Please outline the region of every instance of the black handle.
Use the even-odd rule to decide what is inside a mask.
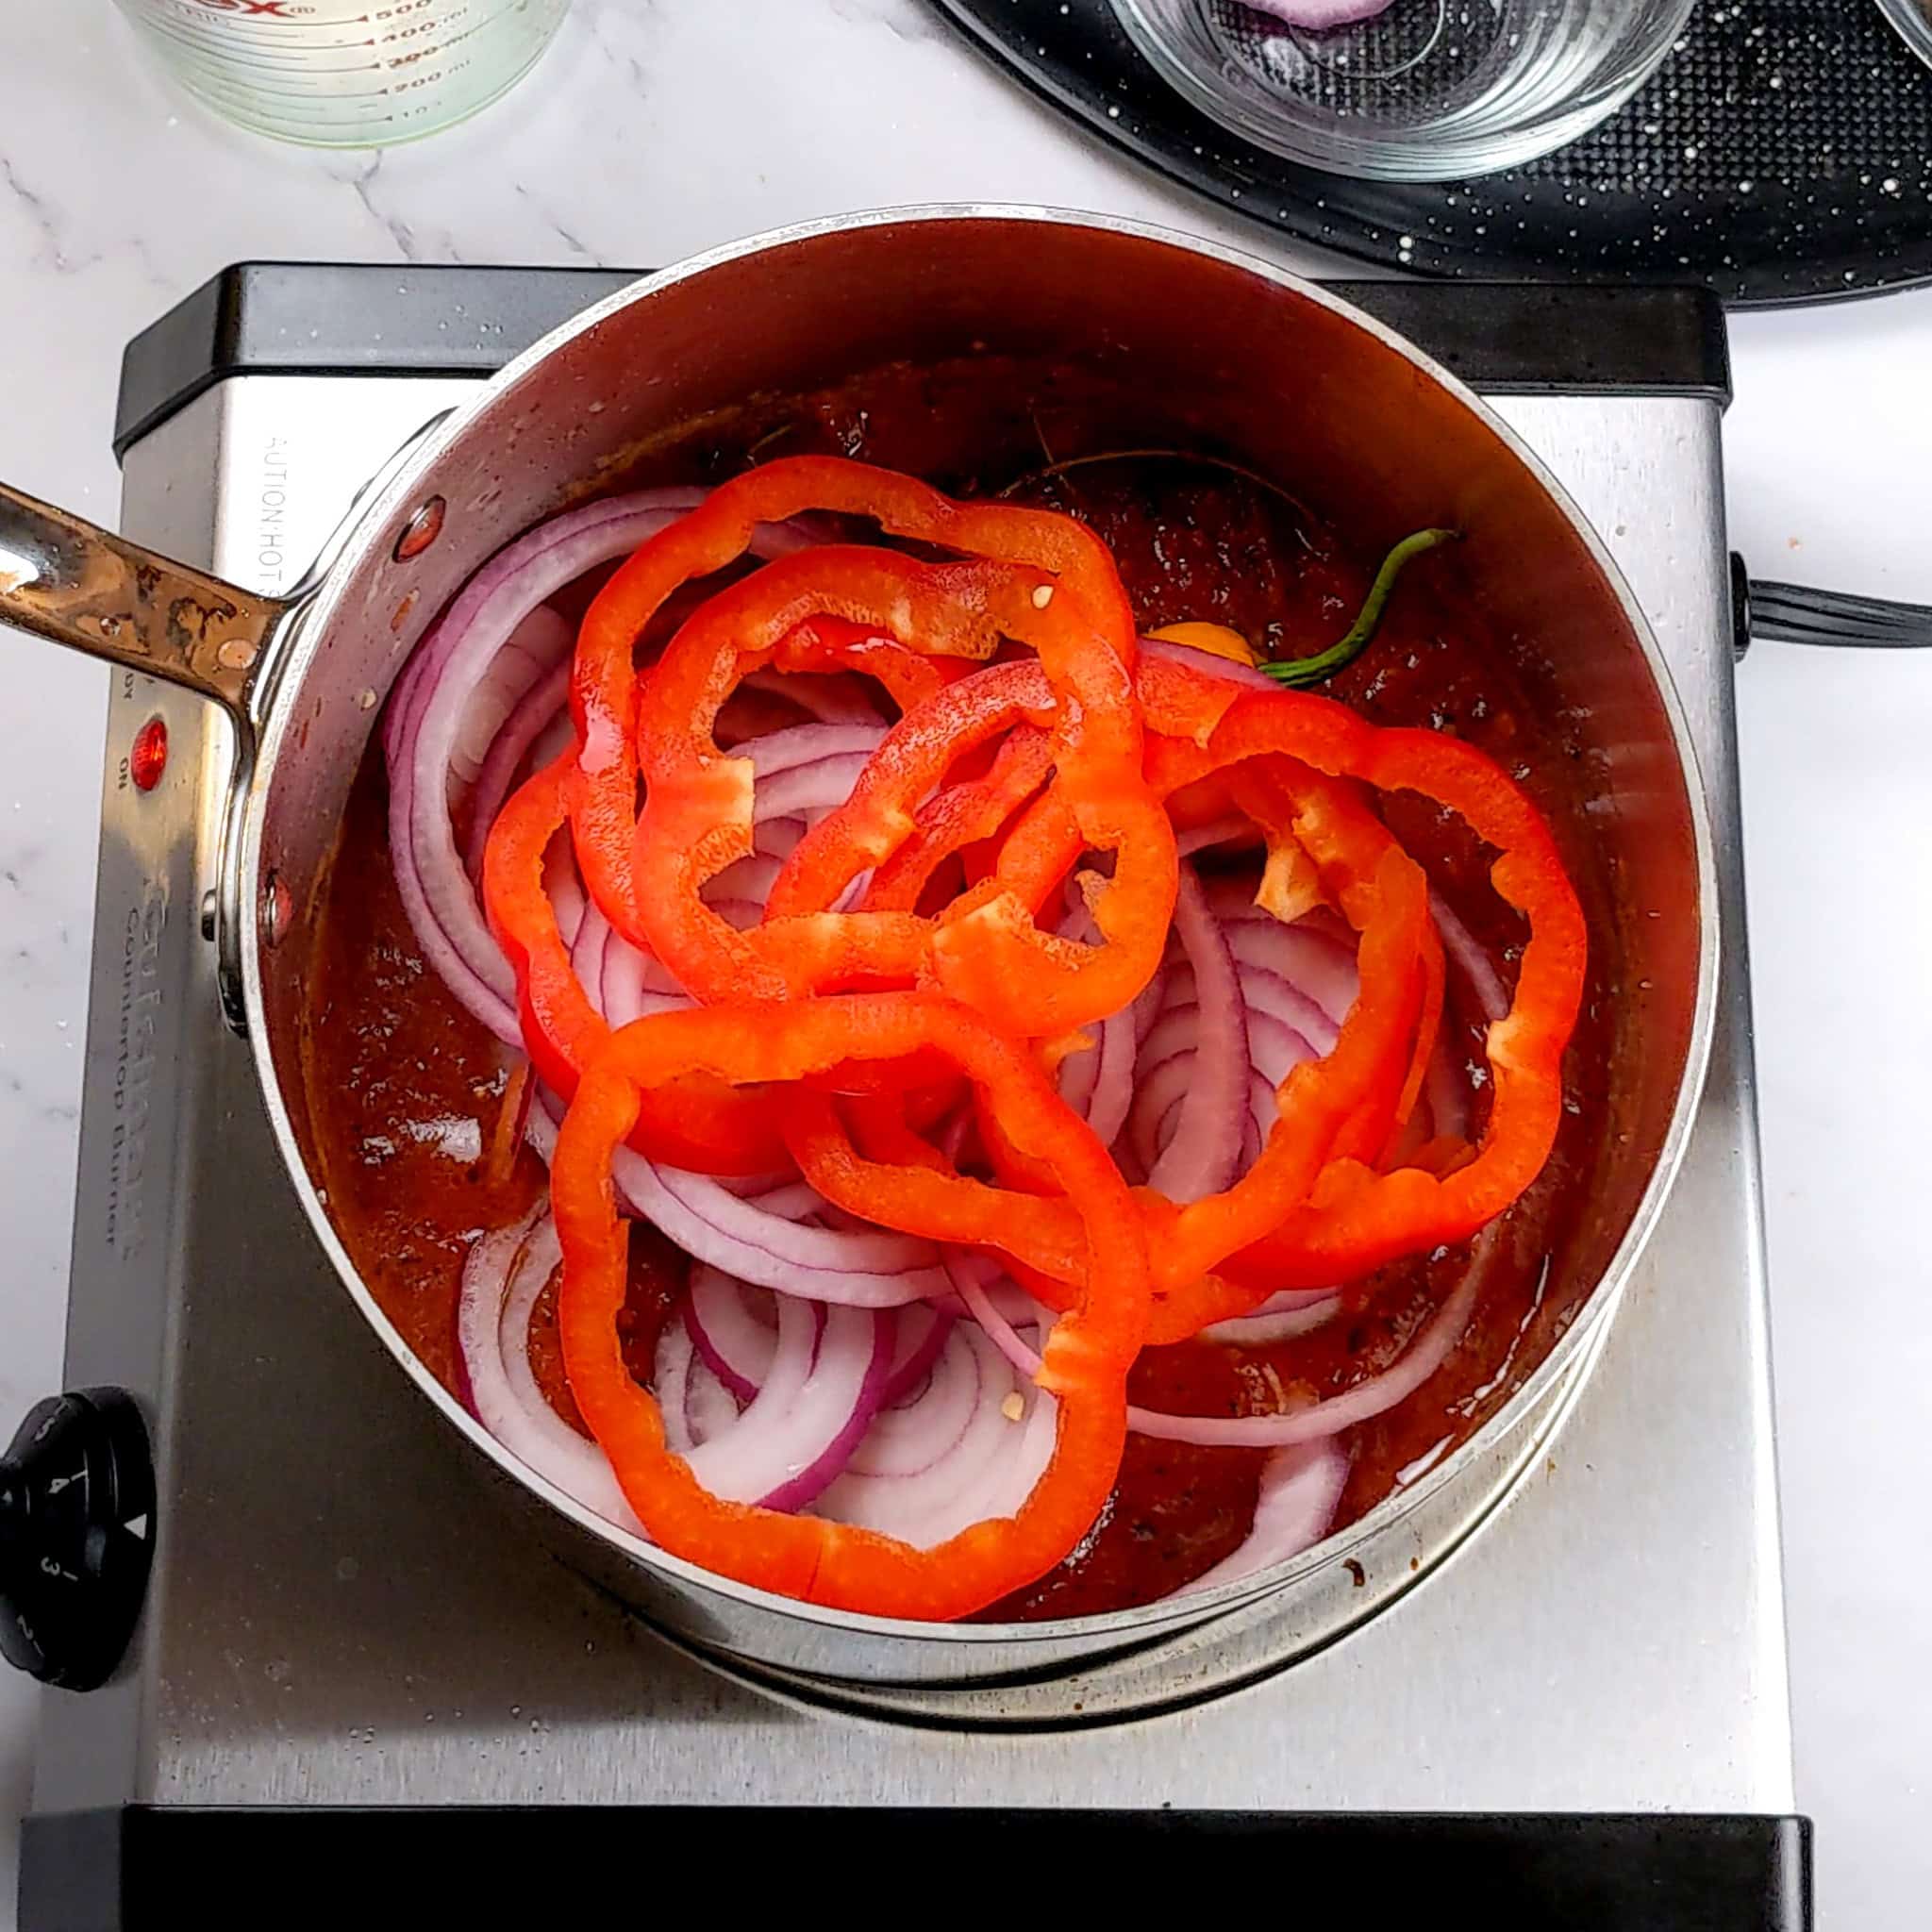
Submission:
[[[1815,588],[1747,578],[1740,559],[1734,558],[1734,572],[1740,590],[1740,652],[1745,638],[1826,646],[1891,649],[1932,647],[1932,608],[1835,592]]]
[[[92,1388],[42,1401],[29,1412],[0,1461],[0,1656],[41,1680],[73,1691],[94,1689],[112,1674],[131,1640],[144,1596],[154,1533],[155,1486],[147,1432],[135,1401],[123,1391]]]

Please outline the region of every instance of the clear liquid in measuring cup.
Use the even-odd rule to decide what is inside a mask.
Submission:
[[[495,99],[529,71],[558,30],[571,0],[116,0],[181,84],[225,119],[271,137],[325,146],[368,146],[409,140],[449,125]]]

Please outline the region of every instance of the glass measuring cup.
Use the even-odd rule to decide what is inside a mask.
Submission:
[[[1112,0],[1114,10],[1141,53],[1171,85],[1202,110],[1256,144],[1305,165],[1374,180],[1443,180],[1511,168],[1572,142],[1612,113],[1650,76],[1682,35],[1695,0],[1395,0],[1290,4],[1262,0]],[[1312,28],[1292,22],[1320,16],[1325,25]]]
[[[117,4],[184,87],[223,117],[262,135],[322,146],[377,146],[412,139],[453,125],[498,97],[531,68],[558,30],[571,0],[117,0]]]

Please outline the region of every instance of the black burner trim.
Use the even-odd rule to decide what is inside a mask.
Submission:
[[[124,355],[113,445],[117,457],[215,382],[237,375],[487,375],[582,308],[637,278],[628,271],[248,261],[225,268],[131,341]]]
[[[125,353],[113,443],[117,457],[216,382],[239,375],[485,376],[584,308],[637,278],[635,272],[614,270],[257,262],[227,267],[132,341]],[[1722,306],[1704,289],[1371,281],[1332,283],[1335,292],[1405,334],[1467,383],[1487,392],[1692,393],[1729,398],[1729,369]]]
[[[1110,1905],[1131,1907],[1137,1924],[1170,1900],[1221,1915],[1283,1911],[1300,1923],[1370,1927],[1448,1911],[1506,1928],[1560,1926],[1567,1932],[1801,1932],[1811,1926],[1810,1824],[1799,1817],[1663,1815],[1447,1815],[653,1807],[185,1808],[129,1807],[26,1820],[20,1896],[21,1932],[142,1932],[183,1923],[245,1923],[308,1924],[515,1924],[616,1904],[648,1915],[673,1859],[692,1895],[708,1883],[722,1888],[733,1920],[884,1881],[947,1870],[951,1857],[973,1857],[955,1877],[983,1890],[982,1913],[997,1919],[1044,1896],[1050,1915],[1097,1916]]]

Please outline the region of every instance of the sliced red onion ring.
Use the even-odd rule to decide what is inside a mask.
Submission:
[[[1020,1440],[1004,1459],[1002,1472],[990,1491],[978,1499],[978,1520],[999,1520],[1016,1515],[1040,1480],[1051,1459],[1058,1434],[1057,1403],[1052,1396],[1028,1382],[1024,1388]],[[1040,1334],[1040,1345],[1043,1347],[1046,1329]]]
[[[845,801],[886,732],[880,725],[811,724],[788,727],[741,743],[735,755],[750,759],[754,775],[754,853],[758,850],[757,830],[759,824],[795,820],[805,828]]]
[[[1252,1070],[1259,1074],[1271,1089],[1278,1090],[1290,1072],[1296,1066],[1318,1057],[1309,1041],[1269,1012],[1252,1010],[1247,1015]]]
[[[1332,1051],[1341,1030],[1326,1009],[1313,997],[1269,968],[1238,961],[1243,1000],[1249,1010],[1252,1028],[1267,1022],[1276,1023],[1290,1040],[1300,1042],[1300,1058],[1324,1056]],[[1277,1084],[1280,1076],[1271,1075],[1271,1084]],[[1279,1034],[1275,1040],[1286,1045]]]
[[[425,638],[411,653],[393,682],[383,716],[380,734],[387,766],[392,770],[411,715],[420,703],[419,688],[430,663],[429,636]]]
[[[777,1341],[775,1321],[761,1321],[747,1302],[752,1291],[735,1278],[701,1262],[693,1267],[682,1316],[697,1352],[724,1386],[741,1403],[752,1401],[770,1374]]]
[[[578,915],[575,933],[569,941],[572,967],[592,1006],[603,1012],[602,990],[608,949],[615,934],[599,908],[586,900]]]
[[[1183,859],[1204,851],[1228,844],[1254,845],[1261,836],[1253,822],[1242,816],[1230,815],[1181,834],[1176,838],[1176,850]]]
[[[513,974],[488,930],[448,814],[447,782],[467,709],[518,628],[544,600],[593,569],[623,557],[704,499],[702,491],[669,489],[606,500],[552,519],[508,545],[473,575],[419,650],[425,667],[407,680],[391,758],[391,836],[392,861],[406,911],[426,959],[466,1008],[508,1043],[518,1041]],[[806,546],[816,535],[781,526],[757,531],[751,548],[762,557]]]
[[[1158,1063],[1151,1064],[1143,1058],[1125,1137],[1125,1151],[1130,1154],[1141,1174],[1151,1173],[1162,1151],[1161,1128],[1171,1128],[1187,1095],[1192,1074],[1191,1055],[1178,1051]]]
[[[886,736],[885,724],[858,723],[830,724],[814,723],[789,726],[747,741],[737,747],[734,755],[751,759],[756,780],[771,779],[783,773],[815,767],[830,761],[863,760],[870,757]]]
[[[471,822],[464,853],[465,871],[473,882],[479,881],[488,837],[527,758],[534,767],[545,761],[535,755],[540,741],[547,741],[559,723],[569,728],[568,694],[572,665],[566,658],[530,688],[506,719],[483,758],[471,795]]]
[[[883,730],[888,724],[886,717],[862,686],[841,684],[832,675],[817,674],[789,674],[767,669],[752,673],[742,680],[742,687],[774,695],[796,705],[820,723],[831,724],[877,724]]]
[[[625,1210],[650,1221],[698,1262],[759,1286],[841,1306],[885,1310],[946,1293],[949,1283],[933,1244],[906,1235],[861,1225],[849,1229],[808,1225],[806,1216],[830,1218],[830,1206],[804,1182],[790,1182],[758,1194],[742,1192],[705,1175],[650,1162],[628,1148],[618,1149],[613,1160],[613,1180]],[[530,1109],[525,1136],[546,1165],[552,1158],[564,1103],[544,1088]]]
[[[515,1041],[514,979],[488,930],[456,845],[448,810],[446,780],[466,707],[522,623],[547,598],[593,568],[625,555],[703,498],[699,491],[648,492],[595,504],[549,521],[504,548],[470,579],[421,648],[425,668],[409,684],[391,769],[391,831],[392,860],[407,912],[426,958],[460,1002],[501,1037]]]
[[[1430,1132],[1436,1136],[1452,1136],[1466,1140],[1469,1135],[1473,1095],[1466,1071],[1457,1067],[1446,1036],[1440,1040],[1425,1074],[1423,1099],[1428,1112]]]
[[[580,883],[574,858],[558,844],[546,855],[543,866],[543,881],[565,946],[574,946],[580,933],[589,904]]]
[[[699,1359],[741,1405],[754,1401],[771,1373],[778,1342],[776,1306],[780,1298],[700,1263],[694,1270],[682,1321]],[[878,1394],[876,1425],[862,1441],[871,1446],[866,1466],[874,1474],[910,1474],[883,1468],[881,1442],[897,1441],[909,1433],[905,1414],[892,1413],[901,1402],[916,1407],[924,1402],[931,1374],[954,1324],[953,1316],[921,1306],[893,1318],[895,1332],[892,1355]],[[708,1439],[694,1416],[691,1433],[696,1443]],[[933,1426],[929,1410],[920,1425],[928,1432]],[[679,1374],[674,1350],[670,1376]]]
[[[1258,910],[1245,917],[1224,921],[1228,942],[1240,965],[1270,974],[1313,1001],[1338,1029],[1355,1002],[1359,983],[1354,952],[1304,921],[1285,926]]]
[[[881,1531],[919,1547],[931,1547],[981,1520],[1013,1513],[1037,1482],[1046,1457],[1037,1454],[1036,1424],[1044,1408],[1046,1450],[1050,1455],[1055,1409],[1050,1399],[1021,1384],[983,1331],[972,1323],[953,1324],[924,1391],[914,1404],[880,1414],[841,1477],[828,1487],[819,1501],[818,1514]]]
[[[541,1206],[518,1224],[482,1237],[473,1249],[463,1271],[458,1311],[458,1336],[462,1364],[469,1379],[471,1405],[479,1421],[510,1453],[592,1512],[633,1533],[642,1533],[602,1449],[568,1425],[546,1402],[528,1365],[530,1311],[562,1257],[554,1224]]]
[[[1490,1273],[1500,1241],[1501,1223],[1491,1223],[1475,1240],[1462,1279],[1392,1367],[1339,1394],[1282,1415],[1231,1418],[1188,1417],[1129,1406],[1128,1427],[1149,1437],[1207,1446],[1280,1448],[1323,1439],[1380,1415],[1412,1394],[1441,1367],[1462,1334]],[[991,1302],[972,1269],[950,1268],[954,1287],[1010,1363],[1030,1377],[1038,1373],[1040,1360]]]
[[[605,945],[600,989],[594,999],[608,1024],[615,1029],[647,1013],[686,1008],[693,1003],[657,958],[635,946],[612,929]]]
[[[533,767],[541,768],[554,762],[575,744],[575,724],[566,704],[550,720],[537,735],[531,746],[530,758]]]
[[[1225,1189],[1233,1179],[1241,1146],[1249,1072],[1248,1028],[1235,962],[1220,925],[1209,912],[1191,864],[1181,863],[1174,924],[1193,972],[1198,1002],[1189,1087],[1172,1137],[1149,1168],[1148,1185],[1183,1205]],[[1158,1025],[1148,1043],[1148,1059],[1158,1060],[1153,1041],[1162,1030]]]
[[[782,861],[789,858],[806,833],[808,826],[803,815],[755,819],[753,847],[755,853]]]
[[[1240,1172],[1244,1174],[1259,1156],[1268,1140],[1274,1121],[1278,1117],[1278,1104],[1267,1082],[1257,1074],[1251,1078],[1248,1111],[1243,1129]]]
[[[848,1464],[847,1476],[902,1478],[924,1474],[956,1447],[981,1404],[982,1376],[977,1357],[972,1355],[972,1331],[953,1323],[936,1355],[923,1389],[905,1406],[884,1405]],[[1012,1380],[1002,1360],[992,1380],[1000,1384],[1002,1395]]]
[[[662,1329],[654,1361],[652,1385],[659,1406],[667,1445],[676,1456],[687,1457],[697,1447],[737,1425],[742,1406],[695,1349],[687,1326],[679,1321],[671,1321]]]
[[[1199,1331],[1199,1340],[1240,1347],[1258,1347],[1297,1338],[1324,1326],[1341,1313],[1343,1305],[1341,1294],[1331,1288],[1302,1291],[1281,1291],[1262,1302],[1252,1313],[1211,1324]]]
[[[741,1405],[701,1357],[692,1361],[685,1390],[685,1415],[694,1446],[701,1445],[737,1424],[741,1415]]]
[[[1278,691],[1283,687],[1257,668],[1173,641],[1141,636],[1139,647],[1150,656],[1167,659],[1191,669],[1246,688]]]
[[[1100,1024],[1093,1083],[1085,1106],[1085,1118],[1102,1143],[1110,1144],[1118,1136],[1127,1117],[1133,1100],[1137,1047],[1132,1011],[1128,1010],[1112,1016]]]
[[[555,685],[556,673],[567,666],[575,641],[575,628],[555,608],[541,604],[523,618],[472,690],[460,715],[446,776],[452,809],[475,784],[491,749],[510,717],[537,691]]]
[[[1132,1106],[1138,1045],[1135,1008],[1130,1007],[1108,1018],[1091,1030],[1095,1043],[1064,1057],[1056,1073],[1061,1098],[1086,1120],[1103,1144],[1110,1144],[1118,1137]],[[1080,943],[1091,943],[1099,940],[1098,928],[1083,899],[1076,899],[1059,928],[1060,936]]]
[[[1234,1150],[1212,1143],[1218,1187],[1225,1187],[1257,1157],[1276,1119],[1275,1091],[1293,1066],[1331,1051],[1358,985],[1353,954],[1313,920],[1285,926],[1253,904],[1250,887],[1234,878],[1196,881],[1222,956],[1205,955],[1215,1069],[1224,1068],[1234,1042],[1228,1008],[1239,1008],[1247,1066],[1224,1087],[1208,1084],[1195,1057],[1202,1042],[1202,974],[1195,957],[1206,936],[1197,926],[1193,949],[1160,969],[1149,990],[1136,1008],[1140,1045],[1125,1137],[1114,1149],[1123,1166],[1176,1200],[1198,1198],[1215,1187],[1182,1192],[1193,1180],[1178,1164],[1203,1157],[1197,1127],[1183,1124],[1187,1107],[1201,1115],[1212,1091],[1223,1105],[1217,1118]],[[1229,825],[1212,825],[1194,835],[1203,840],[1228,835]],[[1231,955],[1238,994],[1230,1000],[1225,959]],[[1177,899],[1176,932],[1190,916]]]
[[[909,1305],[897,1314],[894,1356],[879,1400],[882,1411],[918,1398],[943,1347],[956,1317],[930,1304]]]
[[[801,1221],[826,1214],[827,1203],[815,1188],[801,1180],[766,1180],[757,1186],[744,1186],[729,1180],[720,1182],[731,1191],[753,1202],[762,1212],[791,1221]]]
[[[1389,9],[1393,0],[1241,0],[1242,4],[1293,27],[1319,32],[1371,21]]]
[[[693,1474],[711,1494],[724,1500],[758,1503],[776,1510],[795,1510],[811,1502],[841,1473],[874,1417],[892,1357],[892,1322],[883,1313],[803,1302],[791,1295],[778,1295],[778,1333],[770,1369],[757,1395],[732,1426],[695,1445],[686,1457]]]
[[[1251,1533],[1234,1552],[1174,1593],[1183,1594],[1207,1591],[1245,1579],[1305,1552],[1322,1541],[1332,1525],[1350,1471],[1350,1457],[1331,1439],[1275,1450],[1264,1463]]]
[[[1503,1019],[1508,1010],[1511,1000],[1488,953],[1439,892],[1430,892],[1431,910],[1446,954],[1468,981],[1483,1018],[1491,1023]]]
[[[932,1243],[889,1231],[852,1232],[812,1227],[759,1208],[705,1175],[650,1162],[631,1149],[618,1149],[612,1174],[620,1194],[634,1212],[648,1220],[693,1257],[760,1286],[841,1306],[874,1309],[893,1307],[945,1292],[947,1282]]]
[[[847,800],[868,761],[869,754],[852,753],[841,758],[824,758],[808,765],[787,768],[758,781],[755,810],[774,818],[801,817],[808,824]],[[854,727],[812,727],[800,729],[849,729]]]
[[[392,867],[407,917],[425,962],[460,1004],[504,1044],[519,1044],[521,1037],[509,991],[500,991],[491,981],[508,975],[508,964],[498,953],[493,976],[478,973],[449,936],[436,915],[419,866],[404,841],[419,784],[407,764],[400,761],[391,774],[390,802]],[[475,891],[458,859],[455,867],[462,875],[462,888],[475,900]],[[439,810],[447,825],[447,809],[439,782]]]
[[[1091,1042],[1066,1054],[1056,1068],[1056,1081],[1060,1097],[1073,1110],[1091,1122],[1090,1107],[1099,1070],[1104,1036],[1104,1028],[1085,1029]]]

